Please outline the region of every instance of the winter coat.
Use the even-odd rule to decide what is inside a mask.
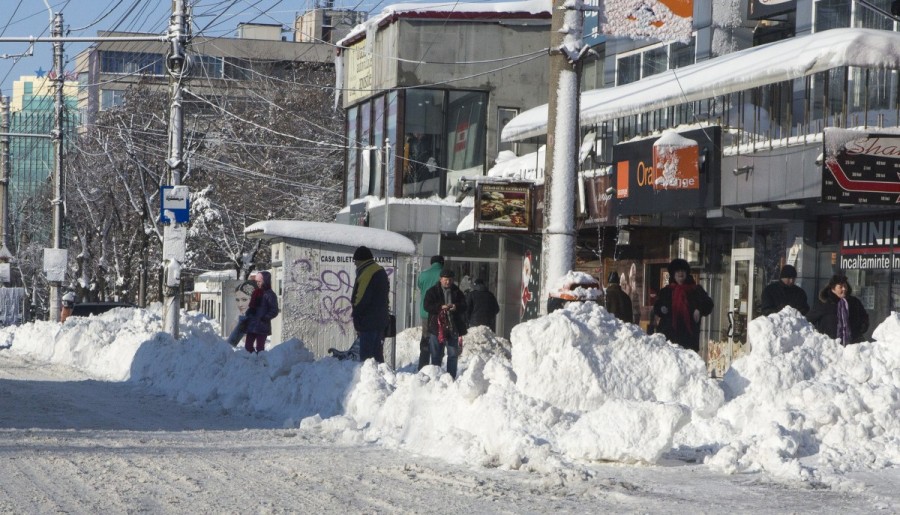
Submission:
[[[279,312],[277,297],[271,286],[271,275],[268,271],[260,272],[263,277],[263,284],[253,294],[247,312],[247,333],[251,334],[272,335],[271,320],[278,316]]]
[[[351,315],[356,332],[365,332],[382,331],[388,326],[389,306],[389,282],[385,270],[372,259],[361,262],[357,267],[356,278],[351,295],[352,309]]]
[[[433,335],[438,335],[438,314],[440,313],[442,305],[446,304],[443,289],[440,282],[428,290],[425,295],[424,304],[425,308],[429,315],[428,320],[428,332]],[[450,316],[453,329],[457,336],[462,336],[467,334],[466,314],[467,310],[465,296],[455,283],[450,286],[451,294],[451,304],[454,304],[456,309],[450,312]]]
[[[439,282],[440,274],[444,265],[437,263],[433,263],[431,267],[421,272],[417,280],[417,284],[420,294],[420,315],[423,320],[428,318],[429,313],[425,310],[424,303],[425,293],[432,287]]]
[[[619,284],[612,283],[607,287],[605,297],[605,306],[608,312],[612,314],[622,321],[634,324],[632,300],[629,295],[624,292]]]
[[[490,292],[484,284],[475,284],[472,289],[466,296],[468,326],[472,327],[481,325],[489,327],[494,332],[496,317],[500,310],[498,302],[494,294]]]
[[[838,338],[837,328],[838,322],[838,303],[839,299],[827,286],[819,294],[817,303],[806,315],[806,319],[821,333],[833,338]],[[848,310],[851,335],[851,343],[859,343],[868,329],[869,323],[869,317],[860,300],[848,293],[845,297],[848,303]]]
[[[690,290],[687,294],[689,321],[689,328],[681,324],[676,330],[673,318],[673,295],[675,291],[676,283],[671,283],[659,291],[653,307],[654,314],[659,318],[655,331],[664,334],[668,340],[681,346],[699,353],[700,322],[694,320],[693,314],[695,310],[699,310],[701,318],[708,315],[712,312],[714,305],[713,301],[701,286],[696,284],[687,285]]]
[[[762,315],[768,315],[779,312],[786,306],[790,306],[798,310],[801,314],[806,315],[810,308],[807,300],[807,296],[803,289],[798,286],[793,284],[789,285],[784,284],[780,279],[771,283],[765,287],[761,295],[761,309]]]

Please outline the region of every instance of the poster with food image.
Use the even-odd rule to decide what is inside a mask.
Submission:
[[[475,231],[531,232],[533,215],[532,188],[531,183],[507,183],[505,184],[479,184],[476,198],[475,213]]]

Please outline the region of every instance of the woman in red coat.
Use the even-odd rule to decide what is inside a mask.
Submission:
[[[713,301],[701,286],[697,285],[690,274],[690,265],[684,259],[675,259],[668,265],[669,277],[669,284],[660,290],[653,308],[655,314],[658,318],[657,331],[663,333],[668,340],[681,346],[699,353],[700,322],[702,317],[710,314],[714,306]]]

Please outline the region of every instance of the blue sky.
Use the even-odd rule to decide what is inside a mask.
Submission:
[[[171,0],[45,0],[0,0],[0,37],[50,36],[50,14],[46,4],[55,12],[62,12],[65,29],[71,37],[95,37],[98,31],[116,29],[126,31],[164,33],[171,13]],[[280,23],[290,28],[295,14],[306,10],[315,0],[185,0],[194,7],[195,33],[200,31],[209,36],[232,36],[239,22]],[[13,82],[23,75],[34,75],[36,70],[51,70],[53,52],[51,43],[34,43],[33,56],[0,58],[0,89],[3,95],[10,96]],[[66,71],[74,69],[74,56],[86,47],[89,43],[65,43]],[[0,43],[0,55],[18,56],[28,51],[29,43]],[[351,8],[360,5],[372,5],[369,0],[359,3],[336,0],[334,5]]]

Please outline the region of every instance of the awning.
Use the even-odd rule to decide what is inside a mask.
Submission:
[[[375,228],[332,223],[290,220],[269,220],[255,223],[244,229],[244,234],[249,238],[265,239],[280,238],[294,239],[354,247],[364,245],[372,250],[378,250],[413,255],[416,250],[415,244],[409,238],[397,233]]]
[[[760,86],[799,78],[836,68],[848,66],[875,68],[900,69],[900,33],[873,29],[845,28],[831,30],[750,48],[681,68],[667,71],[627,85],[588,91],[581,94],[580,126],[591,126],[604,121],[745,90]],[[547,104],[526,111],[515,118],[502,130],[502,141],[515,141],[547,134]]]

